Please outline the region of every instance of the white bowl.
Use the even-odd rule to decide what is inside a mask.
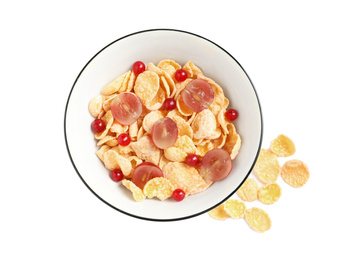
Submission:
[[[257,94],[247,74],[237,61],[225,50],[211,41],[193,33],[169,29],[156,29],[133,33],[117,40],[106,46],[89,61],[79,74],[72,88],[67,101],[64,124],[66,144],[73,166],[87,187],[100,199],[108,205],[117,210],[131,216],[143,219],[162,221],[179,220],[196,216],[210,210],[226,200],[240,187],[251,171],[257,158],[262,140],[262,114]],[[88,110],[88,105],[91,99],[100,94],[103,87],[117,77],[130,69],[134,61],[141,60],[146,64],[150,62],[156,63],[165,58],[172,59],[181,64],[191,61],[202,69],[204,75],[213,79],[222,87],[226,96],[230,101],[230,107],[239,110],[239,117],[234,123],[243,143],[238,156],[234,159],[232,172],[226,179],[215,183],[204,192],[189,196],[179,203],[172,200],[160,201],[156,199],[146,199],[141,202],[137,202],[132,199],[130,192],[123,187],[121,183],[116,183],[110,180],[109,173],[95,154],[98,148],[91,129],[91,123],[93,119]]]

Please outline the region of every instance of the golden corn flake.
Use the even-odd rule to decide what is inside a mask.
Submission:
[[[170,198],[175,188],[174,184],[171,183],[171,181],[165,178],[161,177],[155,177],[157,178],[153,178],[146,183],[143,189],[143,193],[149,198],[157,197],[160,200],[164,200]]]
[[[96,151],[96,154],[101,161],[104,161],[104,154],[111,148],[107,145],[102,145],[98,151]]]
[[[166,71],[169,75],[173,75],[172,74],[171,72],[174,71],[181,69],[181,65],[180,65],[176,62],[174,60],[166,59],[165,59],[158,62],[157,67],[158,67]]]
[[[236,219],[243,218],[246,210],[246,206],[245,206],[244,202],[241,201],[236,199],[229,199],[225,201],[223,205],[224,205],[224,209],[225,211],[231,218]]]
[[[191,110],[185,105],[185,104],[183,100],[181,95],[180,94],[176,100],[176,106],[178,110],[182,115],[186,116],[190,116],[195,112]]]
[[[197,114],[192,123],[191,126],[193,128],[194,134],[194,138],[197,139],[208,138],[213,134],[216,129],[216,119],[212,112],[208,109],[203,110]]]
[[[164,154],[163,154],[160,159],[158,166],[160,169],[163,169],[165,165],[169,163],[170,162],[172,162],[166,158]]]
[[[116,133],[114,134],[118,135],[122,133],[126,133],[128,129],[128,126],[122,125],[115,121],[114,121],[109,130],[113,133]]]
[[[171,93],[170,87],[164,76],[161,76],[160,79],[160,87],[163,88],[164,92],[165,90],[165,97],[168,98],[170,97]]]
[[[104,88],[103,87],[102,94],[105,95],[110,95],[117,92],[121,87],[125,78],[129,72],[130,71],[128,71],[114,80],[110,83]]]
[[[228,128],[227,127],[231,122],[226,119],[225,115],[226,109],[221,109],[218,114],[217,116],[217,120],[221,127],[224,133],[228,134],[229,132]]]
[[[259,186],[256,180],[252,178],[247,178],[240,188],[237,191],[237,195],[244,201],[251,202],[256,200],[257,199],[257,195],[259,188]]]
[[[114,95],[107,96],[106,95],[102,105],[103,106],[103,110],[106,112],[110,110],[111,103],[117,95],[118,94],[112,94]]]
[[[154,110],[156,111],[152,111],[149,113],[144,117],[142,125],[144,130],[148,133],[151,133],[152,128],[155,122],[160,119],[163,118],[163,114],[158,110]]]
[[[213,143],[209,140],[205,140],[207,141],[202,141],[201,143],[197,145],[196,150],[196,154],[201,157],[204,157],[205,154],[214,148],[213,145]]]
[[[127,83],[127,87],[125,92],[130,92],[132,91],[136,80],[136,76],[134,72],[132,70],[129,78],[129,79]],[[121,92],[120,89],[119,92]]]
[[[176,141],[174,145],[174,146],[179,148],[181,150],[188,154],[192,154],[195,153],[196,149],[195,145],[193,143],[192,139],[186,135],[182,135],[184,136],[179,136]]]
[[[228,213],[224,210],[224,205],[222,204],[217,207],[209,211],[208,214],[209,216],[216,220],[225,220],[230,217]]]
[[[212,140],[211,141],[213,145],[213,148],[222,148],[225,144],[227,139],[227,135],[224,133],[222,133],[220,137],[216,139]],[[238,150],[239,150],[239,149],[235,149]],[[236,147],[238,148],[238,146]],[[233,149],[232,150],[233,152]]]
[[[135,138],[136,138],[138,133],[139,128],[138,127],[138,121],[135,121],[134,123],[129,126],[129,136],[132,138],[130,139]]]
[[[258,193],[258,197],[259,201],[263,203],[263,204],[270,205],[278,201],[281,195],[281,187],[276,183],[271,183],[273,184],[269,184],[259,189]]]
[[[147,66],[146,72],[147,71],[148,71],[156,73],[158,76],[159,77],[164,77],[169,87],[170,91],[170,97],[173,97],[176,91],[175,83],[174,82],[171,76],[165,71],[157,67],[152,63],[149,63]]]
[[[180,188],[184,191],[186,195],[190,195],[194,192],[200,187],[206,184],[205,182],[198,172],[194,167],[191,167],[184,163],[178,162],[171,162],[166,165],[165,165],[163,169],[164,177],[168,179],[174,184],[176,188]]]
[[[278,156],[281,157],[287,157],[293,155],[295,152],[296,151],[295,146],[292,140],[288,137],[284,135],[280,135],[272,141],[270,145],[270,150]]]
[[[173,116],[173,120],[176,124],[178,128],[178,135],[181,136],[187,135],[188,137],[192,139],[193,137],[193,130],[188,122],[186,122],[186,120],[179,116]]]
[[[143,194],[142,190],[131,181],[129,180],[124,179],[123,178],[122,183],[126,188],[132,192],[133,197],[135,200],[136,201],[142,201],[144,200],[146,196]]]
[[[118,93],[125,92],[126,92],[126,91],[128,87],[128,83],[130,79],[132,72],[129,70],[126,74],[126,75],[121,86],[118,91]]]
[[[305,163],[299,160],[295,159],[287,161],[283,164],[281,171],[281,176],[284,181],[291,186],[295,188],[299,188],[303,186],[309,179],[310,175],[308,167]]]
[[[94,117],[98,117],[98,116],[101,112],[103,108],[104,96],[100,95],[91,100],[89,104],[89,110],[90,114]]]
[[[247,223],[254,231],[262,233],[270,229],[271,227],[271,220],[268,214],[263,210],[259,208],[253,207],[254,208],[247,209],[245,213],[244,218]]]
[[[95,133],[95,139],[97,139],[99,140],[105,137],[108,133],[108,132],[112,125],[114,121],[113,115],[112,114],[110,110],[101,118],[101,119],[105,122],[106,126],[105,130],[103,132],[99,133]]]
[[[156,95],[149,103],[145,104],[146,108],[151,111],[156,110],[161,108],[166,97],[166,94],[164,89],[160,87]]]
[[[113,140],[114,139],[115,141],[115,136],[109,135],[106,136],[100,140],[98,141],[97,146],[101,146],[109,141]],[[109,146],[111,146],[110,144]],[[118,142],[117,143],[118,145]]]
[[[130,143],[131,147],[139,158],[148,162],[154,163],[154,164],[158,165],[160,157],[161,151],[160,149],[156,147],[149,136],[144,136],[141,138],[136,142]]]
[[[183,68],[187,73],[189,78],[197,78],[198,76],[202,76],[203,74],[203,73],[200,69],[200,68],[196,66],[193,62],[189,61],[183,66]]]
[[[229,153],[232,160],[236,157],[240,149],[241,145],[241,140],[240,135],[238,135],[234,126],[231,122],[227,125],[228,133],[226,138],[226,142],[223,146],[223,149]]]
[[[135,82],[134,91],[144,105],[147,106],[156,96],[158,92],[160,83],[159,84],[159,79],[158,75],[154,72],[150,71],[144,71],[143,73],[139,74]]]
[[[173,146],[166,149],[164,149],[164,155],[169,161],[176,162],[181,162],[185,161],[186,157],[187,157],[187,153],[183,151],[180,148]]]
[[[281,168],[277,157],[274,153],[269,150],[265,149],[261,149],[258,158],[254,167],[253,170],[256,175],[260,181],[266,184],[273,183],[277,181]]]
[[[192,79],[189,78],[185,79],[185,80],[181,82],[177,82],[175,83],[176,89],[176,91],[174,95],[174,99],[177,100],[179,98],[182,91],[190,81],[194,80]]]
[[[166,149],[164,149],[164,156],[169,160],[175,162],[180,162],[185,161],[186,158],[188,154],[192,154],[195,153],[196,149],[195,145],[193,143],[192,139],[187,136],[188,135],[184,135],[178,137],[174,145],[173,146]]]

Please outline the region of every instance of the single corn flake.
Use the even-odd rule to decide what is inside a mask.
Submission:
[[[270,205],[278,201],[281,196],[281,187],[276,183],[272,183],[260,188],[258,192],[258,197],[259,201],[266,205]]]
[[[103,162],[104,160],[104,154],[111,148],[107,145],[102,145],[98,151],[96,151],[96,154],[101,161]]]
[[[228,213],[224,210],[224,205],[222,204],[217,207],[209,211],[208,214],[210,217],[216,220],[225,220],[230,217]]]
[[[154,72],[150,71],[144,71],[144,72],[138,75],[136,80],[135,82],[134,91],[144,105],[147,106],[156,96],[158,92],[160,83],[158,75]]]
[[[225,201],[223,205],[224,205],[224,209],[225,211],[231,218],[236,219],[243,218],[246,210],[246,206],[243,201],[242,201],[235,199],[229,199]]]
[[[122,125],[115,121],[114,121],[110,128],[110,130],[111,132],[116,134],[117,135],[121,134],[122,133],[126,133],[128,129],[128,126]]]
[[[176,106],[178,110],[182,115],[187,116],[191,116],[194,112],[195,114],[195,112],[189,109],[185,104],[183,100],[181,95],[179,95],[176,100]]]
[[[162,106],[166,97],[166,94],[164,89],[160,87],[156,95],[149,103],[145,104],[145,105],[147,109],[152,111],[155,110],[160,109]]]
[[[196,115],[191,125],[192,128],[194,133],[194,138],[197,139],[208,138],[213,134],[216,129],[216,119],[212,112],[208,109],[204,109]]]
[[[204,157],[205,154],[214,148],[212,142],[210,140],[207,140],[203,141],[199,144],[197,145],[196,150],[196,154],[199,156]]]
[[[256,180],[252,178],[247,178],[240,188],[237,191],[237,195],[244,201],[251,202],[257,200],[257,195],[259,188],[259,186]]]
[[[121,87],[126,76],[129,72],[129,71],[118,77],[110,83],[104,88],[103,87],[102,94],[105,95],[110,95],[117,92]]]
[[[144,136],[141,138],[136,142],[130,143],[131,147],[139,158],[148,162],[154,163],[154,164],[158,165],[160,157],[161,151],[160,149],[156,147],[149,136]]]
[[[171,161],[167,159],[164,154],[163,154],[160,159],[158,166],[160,169],[163,169],[166,164],[170,162]]]
[[[187,72],[188,76],[188,77],[193,78],[197,78],[198,76],[202,76],[203,74],[203,73],[200,68],[195,65],[192,61],[188,61],[183,67],[183,69]]]
[[[295,159],[287,161],[283,164],[281,171],[281,176],[284,181],[291,186],[295,188],[299,188],[303,186],[309,179],[310,175],[308,167],[305,163],[299,160]]]
[[[99,133],[95,133],[95,139],[99,139],[98,140],[102,139],[108,134],[109,130],[111,127],[114,121],[113,115],[112,114],[110,110],[101,118],[104,122],[105,122],[106,126],[105,130]]]
[[[96,97],[92,98],[89,104],[89,110],[90,114],[94,117],[98,117],[98,116],[101,112],[103,108],[104,96],[100,95]]]
[[[287,157],[293,155],[295,152],[296,151],[295,146],[292,140],[288,137],[284,135],[279,135],[271,142],[270,146],[270,150],[278,156],[281,157]]]
[[[228,132],[224,146],[223,144],[223,149],[227,151],[229,153],[232,160],[236,157],[240,149],[241,145],[241,140],[240,135],[237,134],[235,127],[232,123],[229,123],[227,126]]]
[[[170,198],[175,188],[174,184],[171,183],[171,181],[165,178],[161,177],[155,177],[157,178],[153,178],[146,183],[143,189],[143,194],[149,198],[157,197],[160,200],[164,200]]]
[[[164,177],[170,180],[174,184],[176,188],[182,189],[186,195],[190,195],[194,193],[198,188],[206,184],[205,182],[198,172],[194,167],[191,167],[184,163],[178,162],[171,162],[166,164],[163,169]]]
[[[164,149],[164,155],[169,161],[176,162],[181,162],[185,161],[186,157],[187,157],[187,153],[183,151],[180,148],[173,146],[166,149]]]
[[[151,133],[153,125],[156,121],[162,118],[163,118],[163,114],[158,110],[154,110],[156,111],[152,111],[145,116],[142,123],[143,128],[147,133]]]
[[[190,125],[186,120],[179,116],[173,116],[172,118],[175,123],[176,123],[178,130],[178,134],[179,136],[183,136],[187,135],[188,137],[192,139],[193,137],[193,130]]]
[[[227,135],[224,133],[222,133],[220,137],[216,139],[212,140],[211,141],[213,145],[213,148],[222,148],[225,144],[227,139]],[[232,150],[233,152],[233,149]]]
[[[188,154],[190,154],[195,153],[196,149],[195,145],[193,143],[192,139],[186,135],[182,135],[184,136],[179,136],[176,140],[175,144],[173,145]]]
[[[245,221],[246,221],[250,228],[257,232],[261,233],[266,231],[270,229],[271,227],[271,220],[268,214],[263,210],[259,208],[253,207],[251,208],[246,210],[244,217]]]
[[[173,146],[166,149],[164,149],[164,156],[169,160],[175,162],[184,162],[188,154],[192,154],[196,152],[196,148],[191,138],[186,135],[182,135],[184,136],[179,136]]]
[[[128,83],[130,80],[131,74],[132,74],[131,70],[129,70],[126,75],[121,86],[118,91],[118,93],[126,92],[126,91],[128,88]]]
[[[265,149],[261,149],[258,158],[254,167],[253,170],[256,175],[260,181],[266,184],[273,183],[277,181],[281,168],[279,163],[278,158],[274,153],[269,150]]]
[[[123,178],[122,183],[126,188],[132,192],[133,197],[135,200],[136,201],[142,201],[144,200],[146,196],[143,194],[142,190],[131,181],[129,180],[124,179]]]
[[[226,119],[225,115],[226,109],[221,109],[218,114],[217,116],[217,120],[223,130],[224,133],[228,134],[229,133],[229,129],[228,131],[227,127],[231,122]]]

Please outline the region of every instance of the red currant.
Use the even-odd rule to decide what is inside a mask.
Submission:
[[[92,129],[93,132],[95,133],[99,133],[104,131],[106,127],[106,125],[104,121],[100,119],[95,119],[92,123],[91,125]]]
[[[145,71],[146,67],[144,63],[140,61],[136,61],[133,65],[133,72],[137,75]]]
[[[199,161],[199,157],[195,154],[190,154],[186,157],[186,161],[187,165],[191,166],[193,167],[197,165]]]
[[[163,108],[166,110],[170,110],[169,111],[174,109],[176,106],[176,101],[172,98],[169,98],[165,99],[165,100],[163,104]]]
[[[177,70],[175,73],[175,77],[176,81],[181,82],[187,79],[188,75],[187,77],[187,72],[185,70],[181,69]]]
[[[126,146],[130,144],[131,140],[130,136],[128,134],[124,133],[123,133],[119,135],[117,139],[118,143],[122,146]]]
[[[120,169],[116,169],[112,171],[111,170],[110,176],[113,181],[118,182],[122,180],[124,175],[123,174],[121,170]]]
[[[237,111],[233,109],[230,109],[225,112],[225,116],[227,120],[232,121],[236,120],[238,117],[238,113]]]
[[[185,192],[181,189],[175,189],[172,194],[173,199],[176,201],[182,201],[185,197]]]

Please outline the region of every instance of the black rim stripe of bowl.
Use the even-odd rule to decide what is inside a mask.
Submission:
[[[152,221],[157,221],[162,222],[183,220],[195,217],[205,213],[213,209],[221,204],[233,195],[240,187],[245,181],[248,177],[252,170],[255,164],[259,154],[261,148],[263,136],[263,120],[261,108],[260,101],[255,88],[248,74],[237,60],[228,52],[220,46],[212,41],[204,37],[191,32],[175,29],[160,28],[158,29],[152,29],[144,30],[132,33],[124,36],[114,41],[107,45],[94,55],[86,64],[80,72],[77,77],[70,91],[66,104],[64,118],[64,135],[66,146],[70,160],[76,172],[82,181],[89,190],[98,198],[103,202],[112,208],[124,214],[140,219]],[[259,142],[258,150],[251,167],[247,173],[245,177],[236,189],[225,198],[221,201],[215,205],[207,209],[197,213],[187,216],[178,218],[166,219],[158,219],[148,218],[132,214],[115,207],[107,202],[98,195],[85,181],[79,172],[75,165],[69,149],[69,145],[67,140],[66,127],[66,120],[67,110],[70,98],[73,91],[76,83],[80,77],[82,73],[92,60],[104,50],[116,42],[128,37],[138,34],[150,32],[154,31],[170,31],[183,33],[195,36],[205,40],[211,43],[219,48],[232,58],[240,67],[243,71],[247,77],[250,82],[253,89],[258,102],[259,109],[261,121],[260,144]]]

